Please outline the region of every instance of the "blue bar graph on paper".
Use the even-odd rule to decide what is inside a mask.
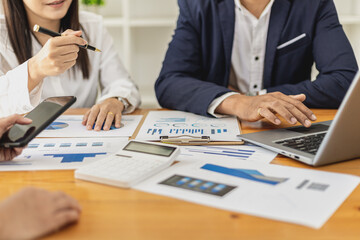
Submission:
[[[61,143],[60,146],[62,148],[67,147],[71,147],[71,143]]]
[[[188,148],[186,149],[190,152],[202,153],[204,154],[215,155],[231,157],[240,158],[245,160],[252,156],[255,151],[251,150],[232,149],[228,148],[218,147],[203,147],[199,148]]]
[[[103,142],[95,142],[91,145],[96,147],[103,146]]]
[[[69,154],[44,154],[44,156],[51,156],[54,158],[62,158],[61,164],[62,163],[66,163],[79,162],[83,162],[84,158],[89,158],[89,157],[93,158],[97,156],[98,155],[104,155],[107,153],[105,152],[102,152],[98,153],[87,153]]]
[[[77,142],[76,147],[86,147],[87,145],[87,143],[85,142],[83,143],[78,143]]]
[[[227,133],[227,129],[224,129],[223,132],[226,133]]]
[[[55,147],[55,144],[53,143],[48,143],[43,146],[45,147]]]
[[[202,169],[223,174],[239,178],[247,179],[247,180],[259,182],[271,185],[276,185],[283,182],[287,180],[287,178],[283,178],[271,177],[263,175],[263,174],[256,170],[245,169],[241,169],[227,168],[222,166],[210,164],[206,164],[200,168]]]
[[[217,133],[221,133],[221,129],[219,129],[218,128]]]
[[[215,134],[215,130],[213,129],[211,129],[211,134]]]

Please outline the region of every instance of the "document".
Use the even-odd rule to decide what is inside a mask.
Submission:
[[[138,184],[134,188],[142,191],[176,198],[195,203],[251,215],[298,224],[314,228],[321,228],[330,217],[357,186],[360,178],[355,176],[289,167],[244,161],[204,160],[199,159],[198,161],[190,161],[178,163],[158,174]]]
[[[94,137],[128,137],[132,136],[143,116],[141,115],[123,115],[121,121],[123,125],[120,129],[113,127],[108,131],[100,131],[88,130],[82,124],[83,115],[62,115],[43,131],[37,136],[40,137]]]
[[[26,149],[24,149],[22,154],[11,161],[0,162],[0,171],[23,171],[46,170],[55,170],[76,169],[84,165],[105,157],[108,155],[116,152],[128,142],[127,139],[121,138],[51,138],[47,139],[35,139],[31,141]]]
[[[277,153],[270,151],[254,145],[246,144],[247,145],[215,146],[210,145],[206,146],[181,146],[181,154],[177,158],[178,161],[197,161],[200,159],[212,160],[225,161],[245,161],[266,163],[270,163],[277,155]]]
[[[197,136],[195,137],[209,136],[211,141],[239,141],[238,134],[240,134],[239,125],[237,119],[234,117],[223,118],[219,119],[206,117],[190,113],[179,111],[150,111],[145,120],[136,138],[139,140],[146,140],[159,141],[161,136],[168,136],[172,137],[184,135]]]

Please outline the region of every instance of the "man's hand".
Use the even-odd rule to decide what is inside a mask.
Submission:
[[[233,115],[239,117],[239,119],[252,122],[265,118],[276,125],[282,124],[280,120],[276,115],[278,114],[291,124],[295,124],[299,122],[306,127],[311,127],[311,121],[315,121],[317,119],[313,112],[302,103],[307,97],[303,94],[292,96],[288,96],[279,92],[275,92],[259,96],[246,96],[238,94],[230,96],[221,103],[216,110],[216,113],[222,114]]]
[[[58,230],[62,227],[71,223],[76,222],[79,218],[81,210],[80,206],[76,200],[69,196],[61,192],[49,192],[45,190],[34,188],[25,188],[2,202],[0,205],[0,239],[33,239],[38,238],[44,235]]]
[[[0,139],[4,133],[8,130],[15,124],[20,124],[24,125],[29,124],[33,121],[16,114],[9,117],[4,118],[0,118]],[[4,148],[0,148],[0,161],[9,161],[21,154],[22,150],[22,148],[8,148],[10,149]]]

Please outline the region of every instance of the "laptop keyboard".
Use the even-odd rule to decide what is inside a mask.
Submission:
[[[284,146],[315,155],[316,154],[321,143],[325,136],[326,132],[322,133],[300,137],[293,138],[279,141],[278,141],[274,143],[280,144]]]

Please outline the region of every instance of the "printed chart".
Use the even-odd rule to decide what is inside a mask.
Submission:
[[[122,138],[55,138],[50,139],[34,139],[23,152],[23,153],[12,161],[4,162],[0,162],[0,171],[18,171],[47,170],[76,169],[86,164],[103,158],[108,155],[116,152],[127,143],[126,139]]]
[[[139,123],[142,118],[142,115],[126,115],[122,117],[122,127],[118,129],[113,126],[111,128],[109,131],[99,131],[87,130],[85,126],[82,125],[82,115],[62,115],[44,130],[38,137],[74,137],[127,137],[132,136]]]
[[[267,163],[271,162],[278,154],[256,146],[250,145],[226,146],[208,146],[181,146],[181,153],[177,159],[177,160],[182,161],[196,161],[204,159],[211,160],[217,160],[224,161],[228,160],[232,161],[234,160],[247,161]]]
[[[238,122],[236,118],[231,117],[218,119],[201,116],[190,113],[178,111],[150,111],[144,123],[137,136],[137,139],[148,140],[160,140],[160,136],[176,136],[187,135],[199,137],[204,136],[209,136],[212,141],[240,141],[236,136],[240,133]]]
[[[211,164],[206,164],[200,168],[202,169],[223,174],[248,180],[272,185],[276,185],[285,181],[289,179],[286,178],[281,178],[266,176],[264,175],[260,172],[256,170],[246,169],[240,169],[228,168],[217,165]]]
[[[225,161],[218,157],[218,159],[211,160],[203,158],[196,161],[182,161],[143,181],[134,186],[135,189],[155,194],[159,194],[195,203],[241,213],[304,225],[315,228],[320,228],[329,218],[359,183],[360,178],[355,176],[283,166],[271,164],[257,163],[249,161]]]

